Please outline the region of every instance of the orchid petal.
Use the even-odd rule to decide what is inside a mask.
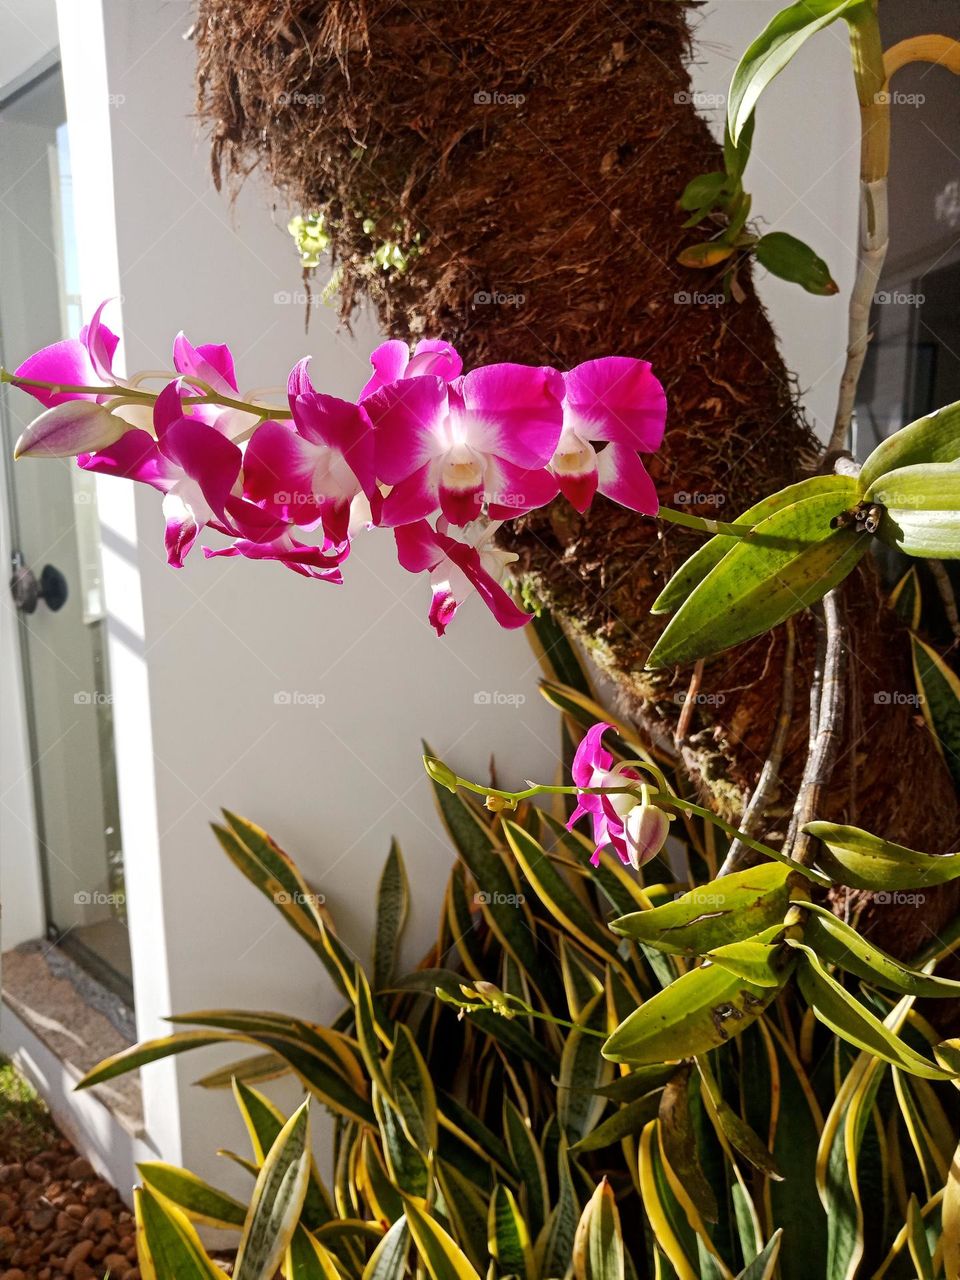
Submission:
[[[387,527],[402,526],[431,515],[437,510],[439,499],[433,464],[428,462],[411,476],[397,484],[384,499],[380,523]]]
[[[562,425],[561,401],[563,386],[561,375],[551,368],[505,363],[481,367],[468,373],[460,384],[466,428],[466,441],[474,448],[528,469],[544,466],[554,453]]]
[[[337,397],[314,392],[309,394],[297,396],[291,406],[295,423],[301,435],[317,444],[323,444],[341,455],[362,489],[369,496],[376,491],[376,472],[372,423],[364,408]]]
[[[557,478],[545,469],[525,469],[496,458],[488,469],[485,495],[491,520],[500,521],[513,518],[546,505],[556,497],[560,487]]]
[[[598,489],[603,495],[629,509],[652,516],[657,514],[660,507],[656,488],[643,463],[633,448],[611,442],[598,456]]]
[[[371,354],[369,359],[374,371],[361,391],[359,398],[361,402],[379,389],[403,378],[410,360],[409,349],[405,341],[394,339],[380,344]]]
[[[205,344],[195,348],[181,331],[175,339],[173,349],[174,365],[177,372],[197,379],[207,384],[218,394],[230,396],[236,394],[238,389],[233,357],[226,345]]]
[[[103,381],[92,361],[86,347],[78,339],[68,339],[44,348],[29,357],[14,371],[14,377],[50,383],[60,386],[100,386]],[[64,392],[42,388],[23,386],[22,388],[48,408],[70,401],[84,400],[91,401],[96,399],[95,394]]]
[[[443,432],[448,407],[447,386],[439,377],[423,377],[396,382],[375,392],[363,405],[375,427],[376,467],[378,478],[386,484],[396,485],[411,476],[433,458],[442,454],[446,447]]]
[[[634,358],[615,356],[586,361],[564,375],[565,397],[564,413],[566,424],[573,427],[584,439],[614,441],[644,452],[654,452],[662,444],[667,410],[665,393],[648,362]]]
[[[101,320],[101,315],[107,304],[106,300],[98,306],[89,322],[80,329],[79,339],[88,352],[90,360],[97,373],[99,379],[105,382],[116,382],[112,369],[112,364],[120,339]]]

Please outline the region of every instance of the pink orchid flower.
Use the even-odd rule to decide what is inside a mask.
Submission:
[[[240,449],[212,425],[184,413],[179,382],[172,382],[158,396],[154,410],[155,437],[143,429],[131,428],[109,446],[77,457],[82,469],[118,476],[146,483],[163,493],[163,511],[166,526],[165,539],[168,562],[175,567],[181,567],[201,528],[208,524],[232,528],[226,513],[227,502],[239,477],[242,457]]]
[[[440,510],[451,524],[464,526],[479,517],[486,499],[491,519],[516,516],[549,502],[557,491],[557,481],[544,469],[554,452],[562,426],[562,379],[555,370],[508,363],[478,368],[450,385],[436,375],[403,379],[377,390],[364,403],[375,428],[378,477],[393,487],[383,504],[382,524],[395,526],[415,522]]]
[[[451,344],[442,340],[426,339],[418,342],[411,357],[407,343],[399,340],[389,340],[377,347],[369,357],[374,371],[360,393],[359,399],[361,403],[374,392],[387,385],[405,379],[423,376],[438,376],[448,383],[454,380],[462,373],[462,360]]]
[[[102,302],[89,323],[82,327],[78,338],[67,339],[44,348],[32,355],[15,370],[15,377],[57,384],[57,388],[76,386],[112,386],[120,383],[111,370],[119,339],[100,319],[107,302]],[[97,395],[25,386],[25,390],[48,408],[74,400],[97,401]]]
[[[642,801],[629,793],[607,794],[578,794],[576,807],[567,825],[570,830],[582,816],[591,815],[595,847],[591,860],[592,865],[599,865],[602,848],[611,847],[624,864],[638,869],[661,851],[669,833],[670,816],[647,801],[647,785],[642,783],[637,771],[623,765],[614,766],[613,756],[602,744],[603,735],[613,726],[601,722],[591,727],[579,744],[572,766],[573,783],[580,788],[619,787],[627,780],[640,782]]]
[[[376,517],[380,496],[376,481],[372,425],[363,406],[315,392],[306,372],[307,359],[302,361],[291,372],[288,388],[293,423],[269,421],[255,429],[244,454],[244,485],[246,496],[288,522],[310,529],[321,523],[328,540],[337,545],[347,541],[352,500],[362,492]]]
[[[662,442],[666,417],[666,396],[647,361],[625,357],[608,357],[584,362],[564,375],[563,429],[550,465],[562,492],[579,512],[587,511],[597,491],[627,508],[653,516],[659,511],[658,493],[638,454],[655,452]],[[599,452],[594,446],[594,442],[606,444]]]
[[[502,627],[514,628],[526,625],[531,616],[520,609],[500,584],[505,566],[517,557],[496,547],[492,540],[499,525],[483,521],[462,529],[466,542],[449,536],[447,521],[439,519],[435,530],[425,519],[394,529],[400,564],[411,573],[430,572],[432,592],[429,620],[439,636],[443,634],[459,608],[472,592],[477,592]]]

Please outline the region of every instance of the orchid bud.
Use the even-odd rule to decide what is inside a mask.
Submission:
[[[423,763],[426,771],[433,781],[455,794],[457,789],[458,777],[451,768],[436,757],[423,755]]]
[[[70,400],[48,409],[31,422],[15,445],[14,456],[72,457],[82,453],[95,452],[116,442],[129,428],[129,424],[110,412],[105,407],[90,400]]]
[[[624,825],[624,835],[630,863],[637,870],[658,854],[666,842],[672,816],[648,802],[648,789],[645,784],[641,789],[643,798],[626,815]]]

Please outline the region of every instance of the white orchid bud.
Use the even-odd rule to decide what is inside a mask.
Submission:
[[[644,785],[642,789],[643,799],[626,814],[624,821],[624,835],[630,862],[634,869],[638,869],[658,854],[666,842],[672,816],[648,802],[648,788]]]
[[[95,452],[116,442],[129,429],[129,424],[95,401],[78,399],[64,402],[47,410],[34,419],[18,439],[13,456],[71,457],[82,453]]]

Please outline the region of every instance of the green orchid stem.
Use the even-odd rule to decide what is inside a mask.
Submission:
[[[141,390],[121,384],[93,386],[75,386],[17,377],[5,369],[0,368],[0,382],[26,389],[31,388],[48,390],[58,394],[108,396],[114,398],[120,403],[153,405],[156,401],[159,393]],[[183,403],[190,406],[213,404],[251,414],[262,420],[283,418],[288,420],[292,415],[288,407],[262,405],[222,395],[200,379],[185,376],[183,380],[203,390],[203,396],[185,397]],[[171,380],[178,375],[172,374]]]
[[[661,506],[657,514],[657,518],[685,527],[715,535],[720,534],[738,538],[744,538],[752,532],[753,525],[739,525],[696,516],[682,511]]]
[[[671,807],[695,815],[719,828],[729,836],[739,839],[743,845],[770,859],[787,865],[807,878],[826,886],[831,884],[830,879],[814,869],[802,866],[782,852],[754,839],[704,807],[674,795],[665,789],[648,794],[648,801],[660,807]],[[494,797],[505,801],[508,807],[515,809],[519,802],[542,794],[553,795],[578,795],[629,794],[641,800],[640,783],[618,787],[579,787],[572,785],[532,784],[523,791],[513,792],[482,786],[460,777],[449,770],[449,778],[441,783],[452,790],[458,787],[484,797]],[[643,768],[658,778],[658,785],[664,787],[663,775],[656,767],[644,761],[629,761],[630,766]],[[442,769],[448,768],[433,757],[424,756],[424,761],[428,774],[440,781],[436,771],[438,765]]]

